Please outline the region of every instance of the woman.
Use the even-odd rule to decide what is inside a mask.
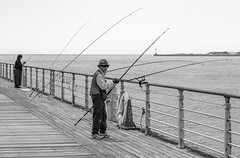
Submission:
[[[22,76],[22,70],[23,66],[25,63],[25,61],[22,65],[21,60],[23,56],[20,54],[17,56],[17,60],[15,61],[14,70],[14,78],[15,88],[20,88]]]

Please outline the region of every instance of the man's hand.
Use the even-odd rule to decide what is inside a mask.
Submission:
[[[119,79],[115,78],[113,80],[114,85],[115,84],[119,83]]]

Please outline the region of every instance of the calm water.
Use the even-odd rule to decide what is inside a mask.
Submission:
[[[194,65],[160,73],[146,77],[146,80],[150,82],[157,83],[181,86],[192,88],[202,89],[233,94],[238,95],[240,88],[239,80],[240,76],[240,66],[238,66],[240,62],[240,57],[164,57],[160,56],[144,55],[136,64],[144,63],[149,62],[160,61],[157,63],[140,66],[132,67],[124,77],[124,79],[131,79],[140,76],[172,68],[178,66],[188,64],[195,62],[212,60],[216,60],[220,59],[222,61],[215,61],[209,62],[202,64]],[[72,63],[66,68],[65,67],[78,55],[66,55],[62,54],[54,64],[52,68],[61,70],[65,68],[66,71],[70,71],[89,74],[93,74],[97,68],[98,61],[102,58],[107,59],[110,65],[109,70],[126,66],[130,66],[138,57],[140,55],[81,55]],[[51,66],[58,55],[57,54],[51,55],[35,55],[23,54],[22,62],[28,60],[27,65],[32,66],[36,66],[48,68]],[[0,61],[14,63],[17,55],[0,55],[1,59]],[[116,77],[118,78],[127,70],[125,69],[117,71],[114,71],[107,74],[108,77]]]

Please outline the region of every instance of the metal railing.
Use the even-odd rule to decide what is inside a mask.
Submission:
[[[228,158],[235,158],[240,157],[240,105],[240,96],[223,93],[194,89],[183,87],[168,85],[149,83],[139,86],[139,82],[133,81],[122,80],[116,88],[121,90],[113,95],[118,95],[127,92],[130,96],[132,104],[132,112],[135,124],[139,127],[143,128],[146,134],[150,134],[154,133],[160,136],[166,136],[175,140],[178,144],[179,149],[187,146],[193,147],[197,149],[214,155],[216,154]],[[23,86],[30,88],[45,94],[51,95],[61,100],[83,108],[87,108],[91,107],[89,97],[89,90],[91,75],[50,69],[46,69],[38,67],[25,66],[23,72]],[[7,63],[0,63],[0,76],[10,81],[14,81],[13,68],[13,64]],[[115,99],[115,106],[110,117],[113,121],[116,120],[117,102]]]

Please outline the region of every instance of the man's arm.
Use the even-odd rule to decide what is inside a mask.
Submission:
[[[96,79],[98,85],[102,90],[106,90],[110,89],[113,85],[113,81],[108,81],[110,82],[105,81],[105,78],[100,74],[99,74]]]

